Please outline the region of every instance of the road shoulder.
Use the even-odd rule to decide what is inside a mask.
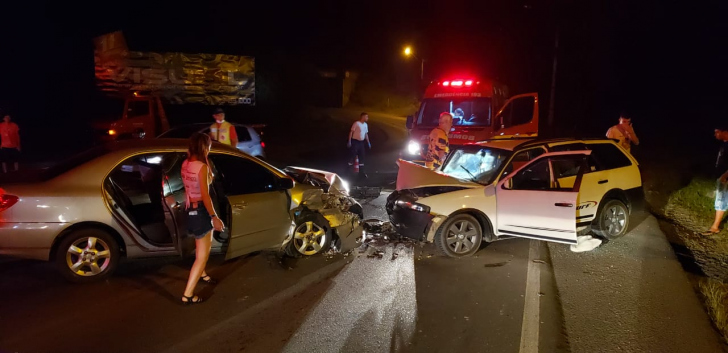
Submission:
[[[567,332],[572,352],[719,352],[724,349],[688,279],[654,217],[643,215],[634,229],[623,238],[607,243],[591,252],[573,254],[567,245],[549,243],[556,282],[561,298]]]

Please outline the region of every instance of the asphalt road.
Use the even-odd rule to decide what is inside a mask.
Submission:
[[[511,240],[491,244],[470,259],[454,260],[436,256],[434,248],[412,243],[386,242],[380,238],[345,255],[280,260],[274,253],[262,253],[226,262],[219,257],[211,259],[209,272],[221,282],[215,286],[200,285],[201,293],[207,302],[186,308],[178,303],[191,263],[190,259],[159,259],[123,264],[115,276],[104,282],[79,286],[64,282],[48,263],[2,258],[0,265],[0,341],[2,349],[14,352],[239,352],[378,352],[387,351],[410,352],[431,351],[454,352],[520,352],[526,298],[555,299],[556,289],[546,270],[538,287],[531,288],[531,297],[526,294],[529,263],[544,266],[531,260],[548,259],[544,252],[529,253],[531,241]],[[526,317],[535,317],[544,332],[541,351],[565,351],[562,316],[552,303],[539,310],[538,303]],[[383,215],[384,196],[365,202],[365,213],[376,217]]]
[[[0,257],[0,352],[471,352],[713,352],[722,348],[666,240],[648,215],[633,221],[633,230],[624,238],[605,245],[590,253],[574,254],[567,247],[520,239],[504,240],[485,246],[474,257],[456,260],[437,256],[433,246],[389,241],[377,238],[348,254],[291,259],[264,252],[228,261],[213,256],[207,270],[220,284],[198,286],[205,303],[185,308],[179,301],[193,259],[166,258],[122,263],[115,276],[106,281],[85,285],[74,285],[64,282],[49,263]],[[299,165],[331,170],[347,175],[345,137],[358,112],[342,110],[324,110],[317,125],[302,124],[266,136],[269,160],[278,165]],[[367,218],[384,218],[383,201],[396,176],[395,159],[405,141],[404,118],[371,112],[372,149],[365,179],[351,178],[352,183],[384,186],[385,192],[376,199],[362,200]],[[310,137],[292,142],[291,135]]]

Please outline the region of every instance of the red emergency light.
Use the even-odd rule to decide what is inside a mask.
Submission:
[[[441,82],[442,86],[449,87],[447,86],[457,87],[468,86],[472,86],[473,84],[473,80],[468,79],[470,80],[459,80],[445,81]]]

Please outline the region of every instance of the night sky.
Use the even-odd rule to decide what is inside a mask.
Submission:
[[[542,104],[548,104],[555,35],[559,31],[556,119],[560,130],[568,134],[601,134],[616,121],[620,110],[630,113],[638,133],[657,139],[707,135],[718,122],[725,121],[728,111],[724,97],[728,91],[725,64],[728,60],[728,6],[725,1],[542,1],[504,0],[500,1],[322,2],[260,2],[206,2],[185,8],[180,2],[152,5],[148,2],[106,2],[92,6],[58,2],[54,5],[20,4],[4,9],[2,47],[3,73],[0,83],[0,106],[22,125],[41,121],[38,134],[46,140],[73,130],[78,121],[86,121],[103,113],[95,103],[96,95],[93,85],[93,36],[122,29],[131,50],[223,53],[256,56],[256,81],[275,76],[292,77],[302,67],[346,68],[379,75],[418,73],[418,64],[404,59],[400,53],[405,43],[413,46],[417,55],[425,59],[425,77],[433,80],[453,71],[494,77],[509,85],[511,94],[539,91]],[[292,80],[270,104],[279,104],[303,88]]]

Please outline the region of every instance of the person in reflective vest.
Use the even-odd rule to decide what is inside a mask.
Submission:
[[[436,170],[440,168],[449,152],[449,141],[448,134],[452,126],[453,118],[451,114],[447,112],[442,112],[439,118],[439,126],[431,131],[429,138],[429,143],[426,157],[425,166],[432,170]]]
[[[236,131],[234,125],[230,123],[225,121],[225,114],[223,108],[218,108],[213,112],[213,116],[216,122],[211,125],[210,130],[210,136],[212,140],[228,145],[235,147],[237,147],[238,139]]]

